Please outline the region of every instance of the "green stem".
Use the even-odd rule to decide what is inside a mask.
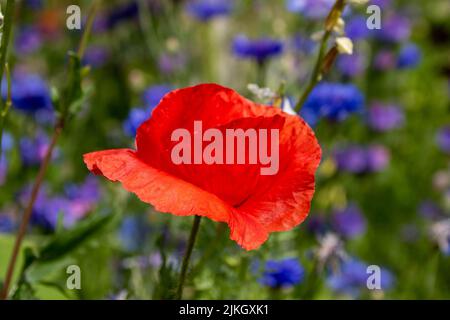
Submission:
[[[312,75],[308,84],[304,92],[297,103],[294,110],[298,113],[306,101],[312,91],[317,84],[321,80],[322,76],[321,71],[321,67],[326,53],[327,45],[328,40],[331,34],[331,31],[326,31],[322,38],[319,51]]]
[[[5,300],[8,298],[9,290],[12,280],[17,260],[23,240],[25,236],[29,222],[36,199],[45,177],[46,172],[59,138],[63,130],[67,116],[67,112],[64,112],[59,119],[55,126],[50,145],[40,166],[39,171],[32,188],[31,196],[28,202],[21,221],[11,256],[8,265],[7,271],[1,292],[0,293],[0,300]],[[79,48],[77,53],[80,61],[83,57],[91,29],[100,0],[93,4],[90,10],[87,24],[81,39]]]
[[[96,14],[100,4],[100,1],[95,1],[93,5],[92,5],[88,14],[88,16],[86,26],[81,39],[77,54],[81,60],[84,55],[84,53],[86,49],[88,41],[92,28]]]
[[[5,65],[7,77],[7,99],[6,104],[4,110],[0,110],[0,160],[1,162],[2,149],[2,145],[3,133],[7,115],[12,104],[11,91],[11,79],[10,72],[8,64]]]
[[[177,292],[175,298],[180,301],[182,298],[185,281],[190,259],[196,239],[198,232],[201,220],[201,216],[195,216],[190,235],[186,251],[183,259]]]

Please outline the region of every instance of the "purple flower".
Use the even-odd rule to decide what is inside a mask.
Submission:
[[[368,273],[368,266],[367,264],[355,259],[349,259],[342,264],[339,271],[330,275],[327,280],[328,285],[335,291],[355,297],[359,295],[363,289],[367,289],[367,281],[371,273]],[[381,276],[380,283],[381,290],[388,290],[394,285],[394,278],[391,272],[382,268],[380,275]]]
[[[268,286],[272,288],[282,288],[294,286],[302,282],[305,272],[302,266],[296,258],[288,258],[281,260],[270,260],[266,262],[264,270],[262,276],[259,281],[264,285]]]
[[[322,82],[314,89],[306,101],[300,113],[300,114],[311,126],[315,126],[319,120],[323,117],[333,121],[342,121],[349,117],[353,113],[361,112],[364,105],[364,98],[361,92],[356,86],[349,84],[345,84]]]
[[[295,13],[299,13],[303,15],[308,18],[315,19],[320,19],[326,17],[328,13],[334,4],[336,0],[286,0],[286,7],[288,11]]]
[[[445,153],[450,154],[450,126],[445,126],[439,130],[437,134],[436,139],[437,144],[441,150],[442,151]]]
[[[239,35],[234,38],[233,43],[233,51],[235,55],[241,58],[248,58],[256,60],[260,64],[264,63],[268,59],[280,55],[283,51],[283,43],[279,40],[265,37],[257,39],[250,39],[243,35]]]
[[[41,46],[43,41],[40,33],[38,29],[31,26],[26,26],[19,30],[18,34],[15,38],[15,48],[18,53],[25,55],[30,54],[38,50]]]
[[[418,210],[419,214],[424,218],[430,220],[437,220],[443,217],[444,217],[444,213],[441,207],[436,204],[435,202],[428,200],[426,200],[421,203]]]
[[[39,131],[33,138],[22,138],[19,143],[19,146],[22,163],[27,166],[39,165],[43,160],[48,149],[50,143],[48,138],[43,132]]]
[[[379,172],[383,170],[389,165],[390,159],[390,153],[388,149],[381,145],[372,145],[370,146],[369,146],[366,152],[367,152],[367,171],[370,172]]]
[[[2,145],[1,143],[2,148],[2,152],[6,152],[12,149],[14,142],[12,136],[7,132],[3,132],[2,139]]]
[[[359,208],[354,204],[350,204],[347,208],[340,210],[336,210],[333,214],[332,220],[332,224],[336,232],[347,238],[354,238],[362,234],[366,231],[366,221]]]
[[[384,132],[399,128],[404,124],[405,117],[403,112],[401,108],[397,106],[393,105],[384,105],[376,103],[369,108],[368,113],[368,123],[371,128],[376,131],[380,132]]]
[[[112,29],[121,23],[127,21],[133,20],[137,18],[139,13],[139,6],[137,1],[132,1],[127,3],[121,4],[113,8],[109,13],[106,18],[105,24],[107,29]]]
[[[12,89],[11,87],[13,105],[18,109],[28,113],[35,113],[44,109],[51,110],[52,106],[49,87],[43,79],[38,75],[19,72],[16,72],[12,78]],[[2,81],[1,93],[3,98],[6,99],[7,93],[7,86],[6,81]]]
[[[403,69],[408,69],[416,67],[420,62],[422,57],[422,55],[421,51],[417,45],[413,44],[407,44],[401,48],[398,58],[397,63],[398,68]]]
[[[396,43],[401,42],[406,40],[410,37],[411,31],[411,23],[409,19],[405,16],[397,14],[391,14],[385,18],[382,24],[382,28],[376,31],[376,35],[379,40],[392,43]]]
[[[396,58],[393,52],[387,50],[383,50],[379,52],[375,55],[374,62],[374,68],[381,71],[385,71],[394,69],[396,65]]]
[[[186,57],[185,55],[181,53],[175,54],[166,54],[164,53],[160,55],[158,62],[158,67],[161,73],[166,74],[173,74],[181,70],[185,67],[186,63]]]
[[[197,19],[204,22],[208,21],[216,17],[221,16],[227,15],[231,13],[233,9],[233,0],[193,0],[188,2],[186,9],[189,14],[193,16]]]
[[[337,61],[337,66],[343,75],[350,77],[355,77],[362,74],[366,68],[366,64],[364,56],[360,54],[356,54],[350,55],[340,55]]]

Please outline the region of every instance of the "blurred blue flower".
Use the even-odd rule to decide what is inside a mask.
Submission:
[[[441,150],[442,151],[445,153],[450,154],[450,126],[445,126],[439,130],[436,136],[436,140],[437,144]]]
[[[366,220],[362,214],[358,206],[354,204],[350,204],[349,206],[343,209],[334,211],[332,219],[332,224],[336,232],[345,237],[351,239],[361,235],[366,231]]]
[[[365,71],[366,67],[365,57],[361,54],[355,53],[351,55],[340,55],[337,61],[337,67],[344,76],[351,77],[355,77],[362,74]]]
[[[282,288],[294,286],[302,282],[303,281],[305,272],[304,269],[300,263],[296,258],[288,258],[281,260],[270,260],[266,262],[265,266],[260,282],[261,283],[272,288]]]
[[[0,233],[11,233],[14,231],[16,226],[14,221],[12,217],[8,214],[7,214],[0,212]]]
[[[326,17],[328,13],[334,4],[336,0],[286,0],[286,7],[288,11],[295,13],[299,13],[303,15],[308,18],[314,19],[318,19]]]
[[[328,230],[329,228],[326,217],[322,214],[321,214],[313,213],[315,214],[310,214],[310,216],[306,221],[306,226],[309,232],[313,233],[314,234],[325,234]]]
[[[411,44],[404,45],[401,49],[398,57],[397,64],[398,68],[403,69],[407,69],[416,67],[420,62],[422,57],[422,53],[418,46],[414,44],[410,43]]]
[[[376,172],[383,170],[389,164],[390,156],[389,151],[384,147],[380,145],[372,145],[368,147],[365,147],[357,145],[351,145],[335,150],[334,157],[337,167],[341,171],[357,174]]]
[[[361,112],[364,106],[364,97],[360,90],[355,86],[351,84],[345,84],[322,82],[312,91],[301,110],[300,114],[311,126],[315,126],[322,116],[333,121],[344,121],[350,114],[354,113]]]
[[[185,67],[187,60],[186,56],[182,53],[179,53],[173,54],[164,53],[159,56],[158,63],[158,67],[161,73],[170,75],[182,70]]]
[[[43,40],[41,34],[38,29],[32,26],[25,26],[20,29],[15,37],[15,48],[17,53],[25,55],[30,54],[38,50],[41,46]]]
[[[307,54],[311,54],[313,52],[317,45],[317,43],[308,36],[301,34],[298,33],[292,37],[291,41],[291,45],[294,51]]]
[[[367,152],[367,171],[370,172],[378,172],[382,171],[389,165],[390,159],[390,154],[389,150],[385,147],[381,145],[372,145],[368,147]]]
[[[440,206],[434,202],[430,200],[425,200],[420,203],[418,210],[419,214],[424,218],[430,220],[437,220],[443,217],[444,217],[444,212]]]
[[[16,72],[12,78],[11,90],[13,106],[18,109],[28,113],[35,113],[44,109],[51,110],[52,106],[50,92],[48,85],[39,75],[20,72]],[[2,86],[1,91],[3,99],[6,99],[7,93],[7,86],[6,81],[2,81]]]
[[[266,37],[261,38],[257,39],[250,39],[243,35],[239,35],[234,38],[232,47],[235,55],[241,58],[248,58],[256,60],[260,64],[264,63],[268,59],[282,54],[283,50],[283,43],[279,40]]]
[[[38,226],[44,230],[49,232],[54,231],[58,224],[59,218],[66,229],[72,227],[75,223],[83,218],[93,210],[99,198],[99,186],[97,180],[90,177],[86,181],[79,185],[70,185],[66,186],[66,193],[53,196],[50,195],[46,187],[41,188],[40,192],[38,193],[32,214],[31,221],[33,225]],[[20,194],[20,201],[25,204],[28,201],[31,189],[29,187]]]
[[[173,90],[173,86],[163,84],[161,85],[155,85],[150,87],[144,91],[142,98],[144,102],[145,106],[144,108],[141,107],[133,108],[130,112],[128,117],[125,121],[123,125],[124,132],[131,137],[135,137],[136,132],[140,125],[150,117],[153,110],[159,103],[164,96],[168,93]]]
[[[353,17],[349,19],[345,26],[345,35],[354,41],[360,40],[368,38],[371,34],[371,30],[368,29],[367,24],[367,19],[365,16],[359,15]]]
[[[148,110],[141,107],[136,107],[138,108],[133,108],[130,112],[128,117],[125,121],[123,125],[124,132],[129,136],[131,137],[135,137],[136,135],[137,130],[142,123],[146,121],[149,117],[151,113]]]
[[[12,149],[14,142],[13,137],[7,132],[3,132],[2,139],[2,152],[6,152]]]
[[[379,103],[375,103],[368,109],[368,121],[369,127],[376,131],[380,132],[384,132],[399,128],[404,125],[405,118],[403,110],[399,107],[394,105],[383,105]]]
[[[109,13],[106,18],[105,24],[107,29],[112,29],[121,23],[127,21],[132,20],[137,18],[139,13],[139,6],[137,1],[132,1],[127,3],[121,4],[113,8]]]
[[[7,166],[7,162],[6,158],[4,154],[3,153],[0,157],[0,186],[2,186],[5,182],[7,174],[8,167]]]
[[[338,292],[347,294],[353,297],[357,297],[363,289],[367,289],[367,281],[370,275],[367,271],[367,264],[355,259],[349,259],[342,264],[339,271],[331,274],[327,279],[327,284],[334,290]],[[394,285],[394,278],[391,272],[385,269],[381,268],[381,278],[380,280],[381,290],[388,290]]]
[[[163,85],[155,85],[150,87],[144,91],[143,98],[142,98],[146,107],[151,109],[147,111],[151,113],[151,112],[159,103],[165,95],[174,89],[172,86],[165,84],[161,84]]]
[[[87,48],[85,54],[83,58],[83,64],[88,65],[95,68],[99,68],[106,64],[110,55],[108,51],[105,47],[96,45],[98,46],[91,46]]]
[[[230,14],[233,9],[233,0],[192,0],[187,3],[186,8],[187,12],[198,20],[206,22],[216,17]]]
[[[396,59],[397,59],[393,52],[388,50],[381,50],[375,55],[373,63],[375,69],[382,71],[393,70],[396,66]]]
[[[120,242],[123,248],[127,251],[132,252],[136,251],[143,246],[149,231],[149,227],[145,222],[142,216],[129,215],[124,218],[119,229],[119,234]]]
[[[398,14],[392,14],[384,17],[382,29],[377,29],[375,33],[376,36],[379,40],[391,43],[399,43],[405,41],[410,37],[411,31],[411,22],[406,16]]]
[[[39,165],[44,158],[50,144],[49,139],[43,132],[39,131],[34,137],[30,138],[26,137],[21,139],[19,142],[19,147],[21,158],[23,165],[28,166]]]

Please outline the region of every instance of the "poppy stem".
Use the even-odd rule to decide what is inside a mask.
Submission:
[[[186,251],[184,255],[179,280],[179,282],[175,298],[180,301],[182,298],[185,281],[190,259],[196,239],[200,224],[201,220],[201,216],[195,216],[190,235]]]

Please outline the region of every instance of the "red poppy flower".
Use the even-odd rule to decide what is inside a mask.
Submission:
[[[265,242],[271,232],[286,231],[300,224],[307,217],[314,192],[314,175],[321,159],[321,150],[312,130],[300,117],[286,114],[279,109],[254,103],[244,98],[234,91],[215,84],[205,84],[177,90],[166,95],[154,110],[150,118],[138,128],[136,139],[136,150],[125,149],[109,150],[90,153],[83,157],[88,168],[96,174],[100,174],[112,181],[120,181],[125,189],[136,194],[142,201],[153,205],[156,210],[180,216],[198,215],[207,217],[215,221],[227,223],[231,231],[230,237],[247,250],[255,249]],[[261,175],[262,164],[237,163],[213,164],[175,164],[172,157],[172,151],[177,142],[172,141],[172,133],[178,129],[185,129],[194,135],[194,124],[197,120],[202,122],[202,130],[214,128],[225,134],[228,129],[278,129],[279,135],[278,171],[272,175]],[[203,141],[202,146],[208,143]]]

